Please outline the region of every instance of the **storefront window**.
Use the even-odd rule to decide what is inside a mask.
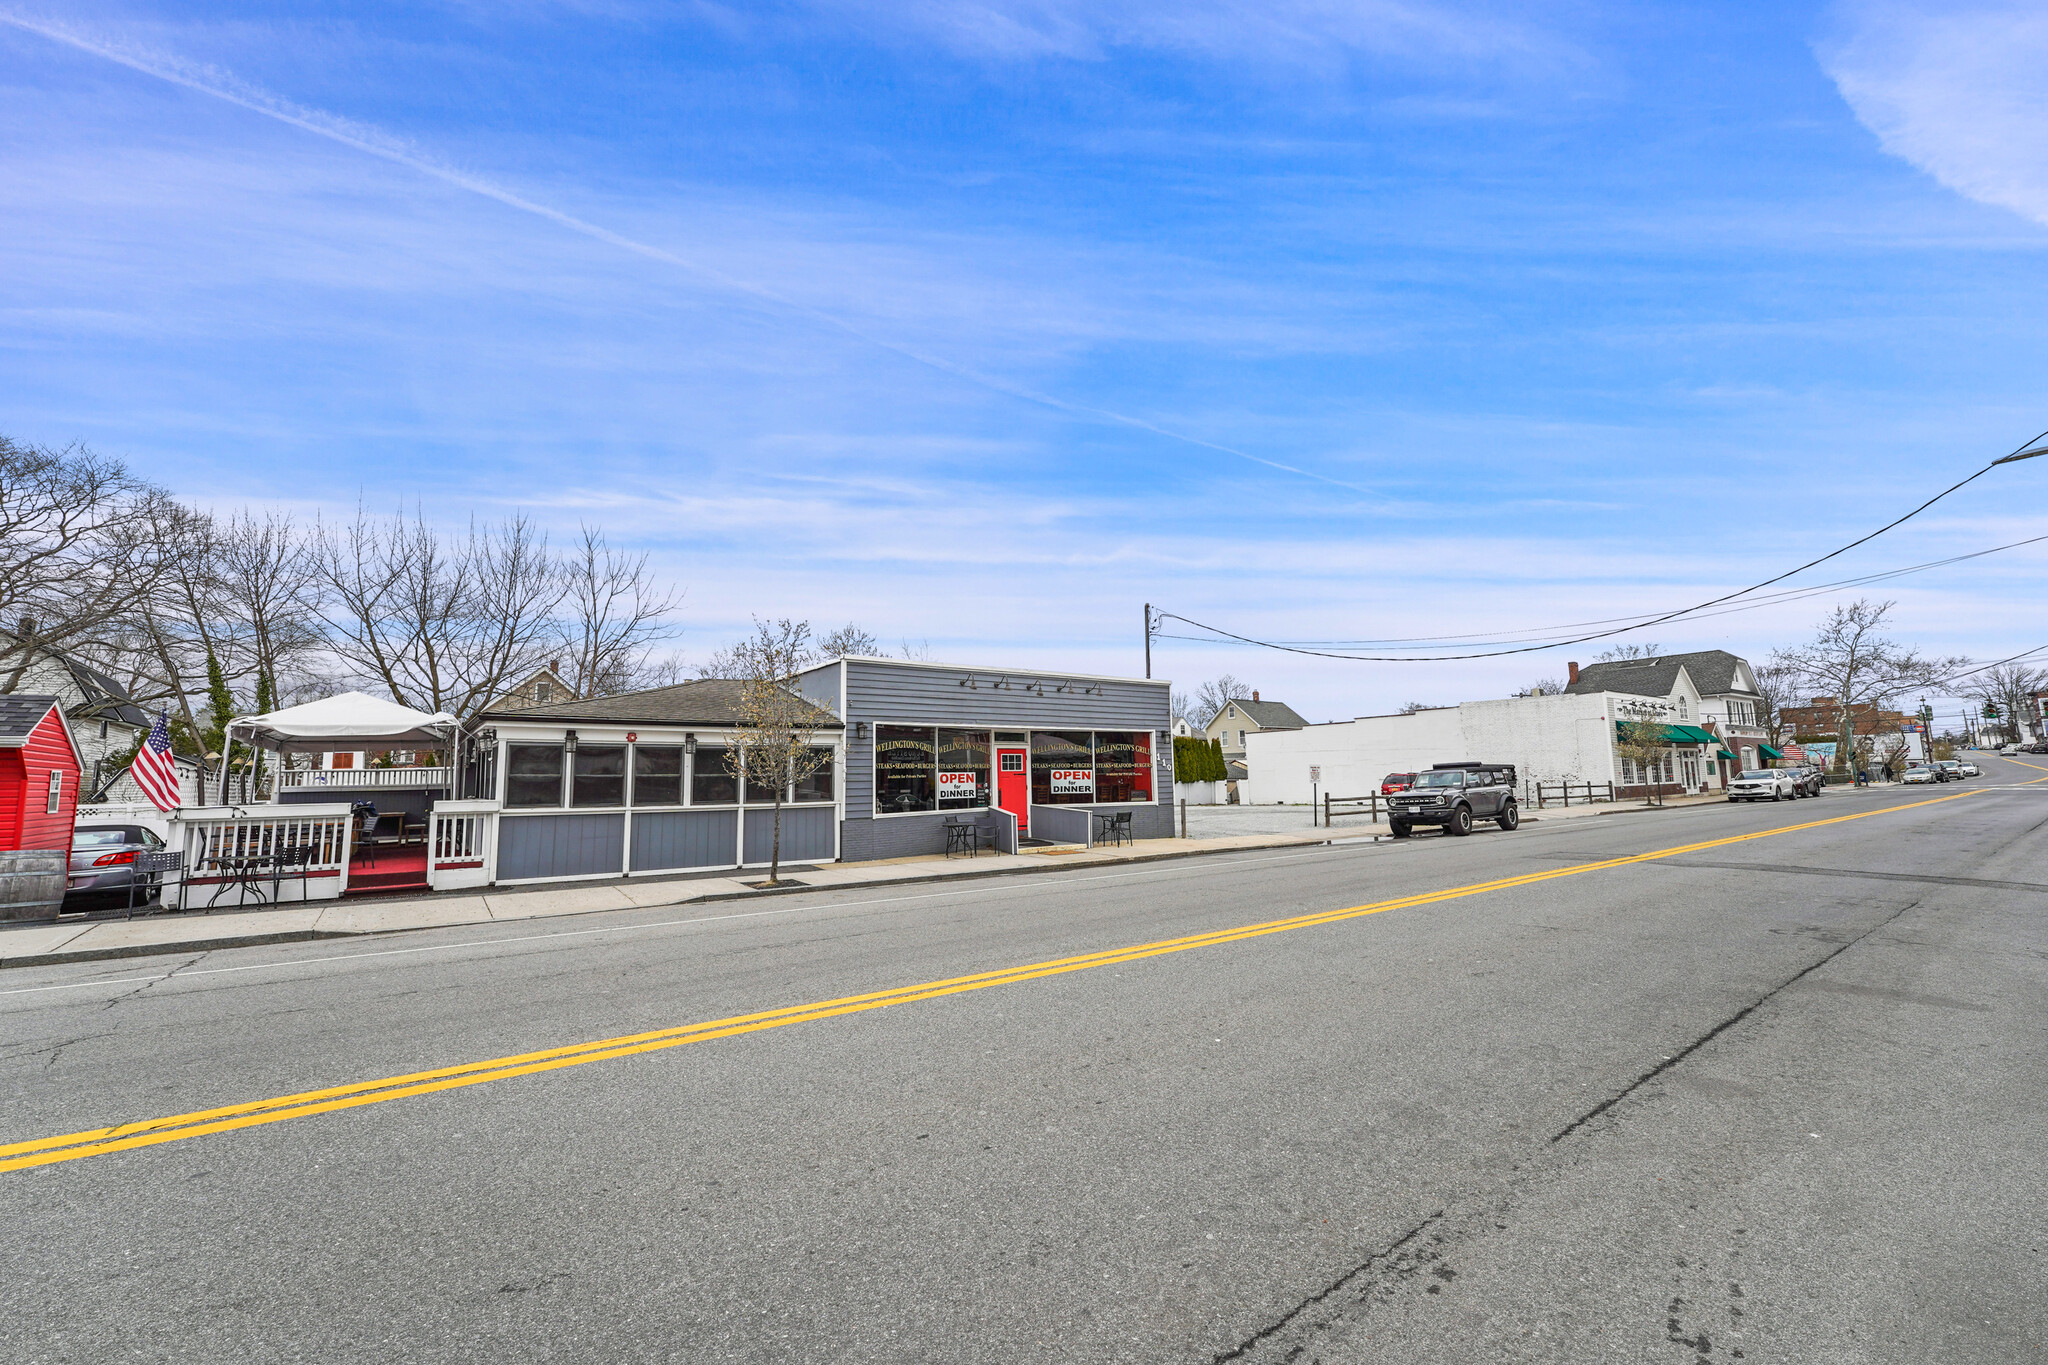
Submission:
[[[1032,799],[1035,804],[1086,804],[1096,801],[1093,738],[1090,732],[1033,732],[1030,739]]]
[[[1153,798],[1152,759],[1152,733],[1147,731],[1135,732],[1098,732],[1095,736],[1095,760],[1096,800],[1106,802],[1150,802]]]
[[[553,807],[562,805],[563,748],[558,745],[509,744],[508,750],[506,803],[508,807]]]
[[[832,760],[828,755],[819,768],[796,784],[793,799],[798,802],[831,802],[834,798],[834,777]]]
[[[661,746],[637,745],[634,752],[632,802],[637,806],[682,805],[683,749],[679,746]]]
[[[935,733],[934,728],[877,725],[875,743],[875,807],[878,814],[932,810],[936,808]]]
[[[572,805],[581,807],[592,806],[617,807],[625,803],[625,745],[585,745],[578,746],[574,754],[572,777]]]
[[[988,806],[990,790],[990,732],[940,729],[938,733],[937,764],[938,804],[940,809],[958,809]]]
[[[728,750],[724,747],[706,747],[698,747],[692,757],[691,805],[738,804],[738,781],[727,766]]]

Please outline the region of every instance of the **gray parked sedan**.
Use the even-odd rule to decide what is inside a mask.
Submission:
[[[68,883],[63,909],[72,912],[128,904],[135,857],[139,853],[163,850],[165,842],[146,827],[134,825],[94,825],[77,827],[74,832]],[[139,906],[150,901],[155,892],[153,887],[145,883],[135,886],[134,903]]]

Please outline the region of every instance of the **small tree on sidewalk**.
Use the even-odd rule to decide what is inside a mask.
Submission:
[[[829,712],[797,695],[792,685],[796,673],[813,661],[809,623],[784,620],[769,622],[755,619],[755,633],[731,647],[730,658],[740,689],[741,720],[726,758],[728,769],[747,792],[772,792],[773,832],[769,886],[778,885],[783,808],[793,784],[803,783],[830,761],[831,749],[815,744],[816,735],[835,719]]]
[[[1640,717],[1618,721],[1616,747],[1617,756],[1642,773],[1646,785],[1645,802],[1662,805],[1661,771],[1670,749],[1670,741],[1666,738],[1667,726],[1663,721]]]

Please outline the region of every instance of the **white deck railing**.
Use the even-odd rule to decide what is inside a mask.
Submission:
[[[492,800],[436,801],[429,817],[427,878],[431,888],[438,890],[469,888],[489,885],[495,876],[495,841],[499,806]]]
[[[412,767],[289,770],[276,774],[278,791],[338,790],[449,789],[453,781],[453,768],[446,766]]]
[[[166,889],[167,899],[175,899],[180,909],[202,908],[210,904],[235,905],[339,898],[346,891],[352,842],[351,808],[345,803],[287,807],[204,807],[179,809],[172,816],[170,846],[185,852],[185,868],[180,884]],[[302,869],[295,865],[274,878],[270,865],[280,851],[310,845],[313,853]]]

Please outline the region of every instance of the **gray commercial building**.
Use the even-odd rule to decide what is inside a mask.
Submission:
[[[1118,829],[1137,839],[1173,833],[1169,684],[1162,681],[855,657],[832,660],[798,675],[793,687],[815,706],[813,743],[830,758],[782,795],[782,860],[788,864],[867,860],[947,851],[947,824],[974,823],[984,846],[1010,850],[1028,842],[1087,843]],[[774,817],[771,795],[741,788],[725,759],[744,727],[739,683],[705,680],[620,696],[484,712],[466,731],[457,778],[462,797],[495,805],[491,881],[520,882],[659,874],[766,865]]]
[[[840,857],[864,860],[944,851],[946,820],[1001,812],[1015,817],[1021,838],[1083,843],[1090,837],[1094,816],[1128,813],[1133,837],[1168,837],[1173,833],[1170,685],[1166,681],[948,665],[873,658],[843,658],[800,675],[799,691],[840,717],[847,729]]]

